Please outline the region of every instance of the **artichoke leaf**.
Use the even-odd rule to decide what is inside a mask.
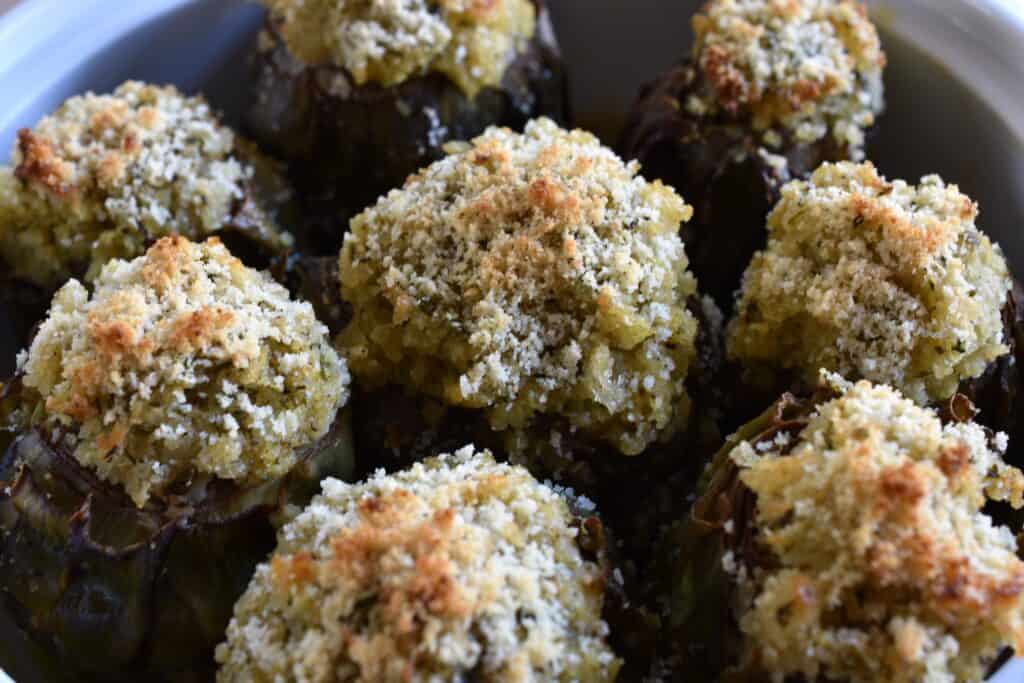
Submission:
[[[276,516],[308,502],[324,476],[350,478],[354,470],[349,411],[342,410],[325,436],[300,450],[300,462],[286,477],[249,487],[223,481],[199,480],[188,482],[138,508],[120,488],[101,481],[67,451],[61,436],[27,424],[0,460],[0,551],[0,589],[16,622],[52,657],[54,653],[86,679],[119,680],[165,680],[157,676],[209,676],[212,672],[212,649],[222,638],[236,599],[246,586],[256,566],[274,547]]]

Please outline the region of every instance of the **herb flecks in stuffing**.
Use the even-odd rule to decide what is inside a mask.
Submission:
[[[286,290],[262,273],[245,267],[214,239],[198,245],[178,236],[160,239],[145,255],[132,261],[114,260],[96,278],[92,295],[75,279],[60,289],[29,350],[19,358],[25,387],[37,396],[36,420],[65,436],[76,458],[108,481],[122,485],[139,507],[167,486],[201,475],[253,484],[285,474],[297,462],[294,450],[323,436],[348,396],[348,370],[329,343],[326,328],[316,320],[310,304],[291,300]]]
[[[916,187],[900,180],[886,182],[872,165],[843,163],[823,165],[808,181],[788,183],[768,221],[768,247],[756,255],[745,273],[736,315],[730,326],[727,339],[729,356],[743,363],[795,370],[811,384],[822,367],[851,379],[862,378],[894,386],[920,404],[949,399],[962,381],[980,376],[990,362],[1007,352],[1001,314],[1012,284],[1001,252],[976,226],[977,206],[954,185],[946,185],[938,176],[928,176]]]
[[[499,84],[507,67],[533,36],[537,13],[531,0],[315,0],[263,0],[269,8],[291,52],[308,65],[331,64],[345,68],[359,86],[371,81],[386,86],[396,85],[411,77],[432,71],[446,74],[472,98],[480,88]]]
[[[168,234],[181,234],[195,240],[214,235],[228,223],[246,196],[254,171],[233,132],[219,121],[201,97],[185,97],[174,88],[127,82],[108,95],[87,94],[70,98],[34,128],[20,131],[11,167],[0,167],[0,251],[14,273],[41,286],[56,287],[72,276],[93,279],[110,258],[132,258],[141,254],[152,240]],[[291,236],[278,230],[271,217],[254,208],[259,238],[282,249],[291,243]]]
[[[742,481],[756,497],[756,541],[772,559],[752,566],[731,556],[724,558],[739,583],[739,624],[744,637],[743,664],[782,677],[801,675],[808,680],[927,682],[982,680],[988,664],[1004,646],[1024,647],[1024,569],[1012,531],[995,525],[981,510],[987,500],[1006,500],[1019,508],[1024,490],[1024,474],[1002,462],[997,439],[972,422],[942,425],[937,416],[888,388],[860,381],[840,397],[819,407],[796,438],[741,444],[730,453]]]
[[[694,356],[697,322],[685,305],[696,289],[677,229],[693,212],[671,188],[639,177],[637,164],[626,165],[588,133],[566,131],[544,118],[528,124],[525,135],[494,127],[459,151],[421,171],[352,221],[341,255],[340,269],[343,297],[354,305],[354,319],[340,339],[354,373],[369,384],[398,383],[437,397],[451,405],[484,410],[493,429],[525,433],[536,416],[553,415],[630,455],[639,453],[656,438],[685,423],[690,404],[683,384]]]
[[[853,0],[711,0],[692,20],[696,40],[691,55],[706,84],[704,91],[691,97],[685,105],[694,114],[748,117],[768,148],[776,148],[782,143],[782,133],[803,143],[813,143],[831,134],[840,145],[852,149],[855,159],[863,158],[864,131],[869,128],[882,108],[882,71],[886,63],[877,32],[861,3]]]
[[[360,485],[325,480],[323,494],[280,532],[278,549],[261,567],[237,606],[225,643],[218,650],[219,682],[287,678],[302,683],[325,683],[338,680],[408,683],[471,678],[492,683],[523,681],[612,681],[620,664],[604,640],[609,627],[600,619],[604,582],[598,565],[583,558],[578,545],[578,524],[563,498],[519,467],[500,464],[468,446],[453,455],[443,455],[393,475],[379,473]]]

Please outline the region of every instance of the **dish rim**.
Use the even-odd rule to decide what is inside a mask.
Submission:
[[[54,88],[61,79],[82,63],[99,53],[117,39],[177,9],[204,0],[149,0],[139,3],[123,0],[113,12],[110,0],[22,0],[0,16],[0,73],[22,72],[18,82],[29,87],[16,93],[0,93],[0,102],[33,101]],[[1018,62],[1012,57],[1001,59],[1003,71],[1018,72],[1024,79],[1024,3],[1019,0],[965,0],[953,10],[954,16],[948,21],[966,36],[991,33],[999,39],[972,48],[996,55],[1002,49],[1011,49],[1022,58]],[[930,44],[927,40],[927,28],[897,27],[897,31],[948,67],[954,76],[990,105],[1020,139],[1024,141],[1024,114],[1012,95],[1001,90],[998,84],[979,70],[987,64],[951,64],[945,57],[954,49],[968,51],[972,45],[942,46],[934,35]],[[1024,658],[1008,664],[992,679],[992,683],[1006,683],[1024,676]],[[51,68],[51,76],[33,78],[32,63],[44,57],[47,64],[62,63],[67,65],[63,72]],[[23,107],[15,104],[5,111],[0,111],[0,130],[5,130],[22,117]],[[893,3],[906,0],[867,0],[872,7],[884,12],[894,12]],[[913,0],[906,3],[921,11],[948,11],[930,6],[932,0]],[[16,683],[1,668],[0,683]],[[245,0],[225,0],[238,7],[254,4]]]

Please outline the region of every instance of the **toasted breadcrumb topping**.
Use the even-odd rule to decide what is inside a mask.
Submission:
[[[361,485],[326,479],[321,496],[279,533],[278,546],[270,561],[260,566],[237,606],[224,643],[217,649],[218,681],[287,680],[299,683],[326,683],[334,681],[397,683],[473,680],[484,683],[542,681],[614,681],[619,663],[606,642],[607,626],[601,619],[604,584],[601,567],[583,558],[577,542],[578,526],[563,498],[519,467],[496,463],[489,455],[467,447],[452,455],[442,455],[390,476],[381,471]]]
[[[346,366],[329,344],[326,327],[316,320],[310,304],[290,300],[288,292],[262,273],[245,267],[214,238],[201,245],[176,236],[161,238],[145,255],[132,261],[109,261],[96,280],[93,296],[75,279],[60,289],[22,364],[24,386],[37,393],[43,424],[66,436],[76,458],[105,480],[122,485],[139,507],[171,485],[206,476],[254,484],[284,474],[297,462],[294,450],[322,436],[347,398],[348,374]]]
[[[354,373],[369,384],[398,383],[438,397],[452,405],[484,410],[493,428],[523,434],[538,414],[566,417],[571,425],[634,455],[660,435],[686,419],[688,404],[684,382],[694,351],[697,323],[685,304],[696,289],[677,229],[693,212],[668,186],[643,180],[635,163],[627,165],[586,132],[562,130],[547,118],[527,124],[525,135],[494,127],[465,147],[425,169],[353,220],[340,257],[342,296],[354,305],[354,319],[340,339]]]
[[[705,82],[705,89],[687,106],[696,113],[750,118],[754,129],[763,133],[763,142],[773,148],[781,141],[780,129],[800,143],[812,143],[830,135],[857,160],[863,158],[864,131],[872,125],[883,107],[882,72],[886,61],[877,32],[867,16],[864,6],[856,0],[710,0],[692,20],[696,40],[692,57]]]
[[[921,405],[951,397],[961,381],[980,376],[990,362],[1007,352],[1001,313],[1012,284],[1002,253],[975,225],[978,207],[954,185],[947,185],[937,176],[924,177],[917,188],[902,181],[886,182],[871,164],[823,164],[807,182],[792,182],[782,189],[782,199],[768,218],[768,247],[756,255],[745,273],[736,315],[729,327],[727,343],[730,356],[748,365],[796,370],[812,383],[821,367],[853,379],[862,378],[894,386]]]
[[[13,155],[14,167],[0,167],[0,251],[15,274],[42,285],[55,287],[74,275],[94,279],[105,262],[115,257],[132,258],[142,253],[153,238],[175,233],[198,239],[222,230],[241,203],[254,173],[252,165],[240,159],[240,144],[231,130],[220,123],[202,98],[187,98],[173,88],[127,81],[110,95],[87,94],[70,98],[32,130],[21,129]],[[279,231],[272,218],[256,208],[250,219],[262,225],[268,241],[288,245],[292,237]]]
[[[530,0],[327,0],[262,0],[269,7],[290,52],[310,65],[333,64],[347,70],[358,85],[373,82],[386,86],[396,85],[413,76],[433,71],[447,75],[472,98],[480,88],[500,84],[507,67],[535,33],[536,9]]]
[[[741,444],[731,455],[742,466],[741,480],[756,496],[757,540],[774,558],[748,576],[751,599],[741,609],[740,625],[746,637],[746,663],[783,678],[800,675],[807,680],[840,680],[855,683],[945,683],[983,680],[987,666],[1005,645],[1024,648],[1024,565],[1018,557],[1015,537],[1008,528],[997,526],[981,509],[987,500],[1008,500],[1018,509],[1024,502],[1024,473],[1005,464],[982,427],[972,423],[942,425],[935,413],[915,405],[891,388],[860,381],[839,398],[821,406],[794,444]]]

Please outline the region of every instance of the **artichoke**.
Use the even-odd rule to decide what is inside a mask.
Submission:
[[[222,636],[234,603],[257,564],[273,546],[275,527],[308,502],[325,476],[350,478],[355,470],[347,398],[348,373],[309,304],[297,302],[267,276],[244,266],[215,239],[199,245],[180,237],[167,237],[134,261],[111,260],[96,278],[91,296],[76,279],[60,289],[29,350],[19,357],[19,376],[5,387],[1,407],[12,434],[0,464],[0,585],[8,608],[30,637],[59,659],[61,668],[81,678],[101,680],[200,680],[212,670],[212,648]]]
[[[298,463],[287,475],[257,487],[242,487],[218,481],[197,482],[193,487],[171,493],[139,510],[122,491],[103,482],[42,430],[32,428],[18,435],[0,460],[0,481],[5,482],[0,498],[0,589],[17,622],[44,648],[44,657],[58,656],[62,670],[84,679],[107,680],[203,680],[211,673],[213,647],[221,640],[233,607],[257,565],[273,547],[277,521],[308,502],[325,476],[351,478],[353,463],[348,412],[340,413],[328,434],[298,453]]]
[[[322,495],[282,530],[275,553],[258,570],[236,608],[225,642],[217,651],[219,682],[284,679],[410,682],[473,680],[498,683],[534,677],[550,681],[613,682],[621,663],[608,643],[609,626],[602,619],[606,583],[610,581],[602,526],[588,500],[567,501],[565,493],[537,481],[523,468],[496,463],[488,454],[468,446],[451,455],[443,454],[390,476],[380,472],[356,486],[325,480]]]
[[[625,158],[640,160],[646,174],[672,185],[694,205],[694,219],[683,227],[683,237],[701,287],[724,310],[730,309],[745,266],[765,241],[764,218],[775,203],[784,182],[807,175],[823,162],[863,158],[864,135],[882,108],[882,69],[884,58],[876,31],[857,1],[742,4],[729,0],[712,0],[692,19],[696,40],[690,56],[643,88],[632,108],[619,146]],[[821,67],[814,72],[803,68],[809,61]],[[762,36],[751,42],[750,34]]]
[[[756,499],[739,479],[740,470],[729,455],[738,444],[772,439],[777,434],[798,435],[806,426],[814,405],[814,400],[803,400],[786,393],[761,416],[743,426],[729,438],[712,460],[698,487],[696,500],[686,515],[666,533],[660,544],[656,575],[664,584],[668,617],[665,622],[672,638],[668,650],[679,660],[675,667],[686,672],[689,680],[714,681],[725,668],[740,658],[742,642],[732,605],[738,588],[722,561],[728,552],[751,558],[751,564],[759,560],[753,516]],[[735,533],[726,533],[726,525],[732,519]]]
[[[528,123],[523,135],[495,128],[432,165],[353,220],[338,263],[342,298],[350,303],[353,317],[336,340],[360,384],[355,418],[357,447],[364,467],[394,470],[435,451],[473,442],[598,499],[599,505],[620,506],[623,474],[632,481],[645,471],[656,479],[668,471],[697,468],[700,455],[677,445],[682,440],[714,438],[714,417],[707,411],[721,318],[711,301],[699,298],[677,230],[690,211],[680,197],[660,183],[649,183],[586,132],[563,130],[548,119]]]
[[[339,334],[352,319],[352,306],[342,298],[339,286],[337,257],[331,256],[317,256],[297,251],[292,251],[275,260],[271,265],[269,271],[273,277],[287,288],[294,298],[309,302],[314,308],[317,318],[326,325],[332,336]]]
[[[870,164],[824,164],[807,180],[788,183],[767,221],[769,244],[750,261],[725,339],[732,375],[723,381],[739,399],[735,413],[740,420],[750,418],[743,405],[759,410],[782,391],[801,392],[812,386],[821,367],[850,378],[891,384],[921,405],[942,407],[960,392],[981,408],[979,422],[1014,436],[1017,432],[1018,391],[1017,340],[1021,325],[1017,304],[1020,293],[1003,255],[977,223],[978,207],[956,187],[933,175],[914,185],[901,180],[887,180]]]
[[[787,394],[730,438],[709,465],[690,513],[665,534],[657,572],[663,584],[668,639],[678,680],[757,681],[774,679],[862,683],[922,680],[926,673],[958,681],[980,680],[1005,646],[1020,648],[1018,622],[1024,615],[1024,567],[1009,529],[994,527],[981,509],[988,501],[1007,501],[1017,508],[1024,504],[1024,474],[1001,461],[1002,440],[971,421],[972,408],[966,397],[956,399],[944,425],[933,411],[920,408],[891,389],[862,382],[851,386],[834,377],[809,399]]]
[[[958,391],[974,405],[978,412],[976,420],[995,431],[1004,432],[1009,436],[1008,461],[1019,467],[1024,467],[1024,395],[1017,395],[1024,392],[1024,377],[1021,373],[1024,349],[1024,289],[1015,278],[1002,310],[1004,344],[1008,347],[1008,352],[989,363],[984,372],[978,377],[961,381]]]
[[[0,166],[0,298],[11,310],[19,343],[26,343],[30,329],[41,319],[54,292],[71,277],[92,281],[109,259],[138,257],[161,236],[178,233],[197,240],[217,234],[251,266],[264,267],[276,256],[290,250],[293,238],[281,226],[291,220],[291,191],[281,167],[221,123],[201,97],[186,97],[173,88],[128,81],[108,95],[87,94],[70,98],[33,128],[20,130],[11,167]]]
[[[415,70],[387,64],[367,71],[365,64],[352,62],[356,49],[319,45],[318,36],[334,36],[369,26],[389,38],[411,27],[395,26],[384,8],[373,3],[307,3],[294,10],[292,0],[264,0],[272,8],[256,60],[255,87],[247,118],[248,130],[261,145],[288,160],[295,185],[302,191],[306,224],[300,236],[302,251],[320,255],[336,252],[348,219],[392,189],[401,186],[407,176],[443,156],[446,142],[471,139],[493,124],[521,129],[529,119],[543,115],[563,121],[567,118],[566,81],[545,0],[515,0],[489,4],[481,19],[457,16],[435,0],[416,0],[403,4],[417,8],[415,21],[438,32],[437,44],[423,48],[445,47],[443,55],[430,52]],[[483,82],[467,81],[458,54],[475,55],[473,31],[466,36],[454,27],[470,28],[478,21],[501,41],[515,36],[509,62],[499,69],[484,68]],[[488,14],[498,16],[523,8],[529,24],[517,38],[513,27],[499,24],[492,31]],[[503,53],[490,61],[500,65],[510,56]]]

